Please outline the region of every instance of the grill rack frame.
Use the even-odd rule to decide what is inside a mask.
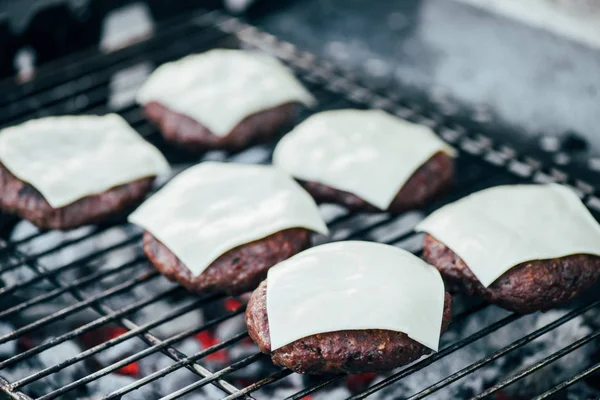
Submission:
[[[139,337],[147,343],[148,348],[66,386],[44,395],[39,399],[51,399],[154,352],[163,350],[175,363],[108,395],[105,399],[117,399],[133,390],[180,368],[188,368],[203,378],[169,395],[165,399],[177,398],[209,382],[224,390],[227,399],[252,398],[250,394],[259,388],[281,379],[292,372],[283,369],[243,389],[238,389],[223,379],[231,372],[244,367],[266,356],[257,353],[213,373],[195,362],[244,338],[248,334],[243,332],[191,356],[179,352],[171,344],[242,312],[240,309],[163,341],[147,331],[177,317],[205,302],[217,299],[221,296],[207,296],[190,305],[176,308],[166,316],[139,326],[126,316],[131,312],[150,305],[159,299],[181,290],[176,288],[114,311],[103,303],[110,295],[158,277],[157,271],[148,271],[95,297],[85,298],[78,290],[97,279],[115,274],[144,263],[142,257],[111,270],[101,270],[94,276],[67,283],[62,282],[57,276],[65,270],[81,266],[116,249],[139,242],[140,235],[134,235],[120,243],[93,253],[53,270],[46,269],[37,259],[107,231],[111,226],[96,227],[89,235],[67,241],[36,254],[24,254],[16,247],[45,233],[35,234],[15,242],[4,242],[0,252],[11,259],[11,263],[1,267],[0,274],[25,265],[36,273],[35,282],[47,280],[56,288],[23,304],[0,311],[0,318],[14,314],[30,306],[68,292],[75,295],[77,302],[67,308],[0,338],[0,344],[66,316],[77,309],[92,308],[100,314],[100,318],[21,355],[0,362],[0,370],[5,367],[108,322],[117,322],[129,331],[125,334],[80,353],[77,360],[66,360],[71,365],[132,337]],[[193,49],[185,50],[185,46],[178,47],[173,52],[197,50],[200,42],[212,48],[216,41],[236,38],[244,46],[263,49],[277,56],[293,68],[305,81],[314,83],[334,99],[328,106],[349,102],[361,106],[385,109],[401,117],[433,127],[445,140],[459,149],[464,156],[485,161],[489,166],[511,173],[518,181],[559,182],[571,186],[598,217],[600,213],[600,203],[595,186],[555,166],[547,167],[537,159],[520,154],[514,147],[499,143],[470,126],[454,122],[448,123],[445,115],[357,82],[351,74],[298,49],[294,46],[237,19],[217,12],[202,12],[189,20],[180,18],[165,29],[173,34],[190,26],[201,27],[202,35],[214,28],[222,34],[194,43]],[[53,74],[42,74],[41,81],[50,84],[26,85],[20,95],[0,99],[0,110],[6,111],[11,125],[34,115],[39,116],[57,111],[61,113],[107,111],[104,105],[88,107],[90,101],[107,100],[102,89],[111,75],[102,66],[91,72],[66,67],[76,76],[65,75],[67,85],[74,79],[81,79],[81,87],[72,91],[63,88],[60,96],[52,95],[60,86],[55,86]],[[410,397],[414,399],[422,398],[480,368],[599,305],[600,298],[577,308],[555,321],[502,348]],[[519,319],[520,315],[512,314],[479,331],[443,348],[437,353],[421,359],[351,398],[360,399],[422,368]],[[600,331],[596,331],[518,373],[505,379],[476,397],[490,394],[540,368],[598,337]],[[67,363],[61,363],[12,383],[0,378],[0,391],[13,399],[29,399],[20,389],[32,382],[65,367]],[[131,62],[130,55],[147,59],[147,49],[161,50],[159,44],[169,38],[158,29],[156,37],[115,53],[125,63]],[[137,107],[126,107],[123,115],[143,136],[150,137],[156,133],[155,129],[146,124]],[[600,369],[600,363],[589,367],[538,397],[544,399]],[[338,240],[359,237],[403,216],[381,219],[365,228],[361,228]],[[324,379],[288,398],[300,399],[341,378],[337,376]],[[460,197],[474,188],[473,182],[462,183],[459,189],[444,198],[444,203]],[[1,297],[31,285],[32,280],[0,289]],[[399,244],[416,235],[412,230],[394,237],[389,244]],[[479,304],[454,318],[459,321],[468,317],[487,305]],[[354,216],[348,213],[329,221],[329,225],[341,224]],[[77,96],[84,94],[88,100],[83,104],[77,104]],[[97,57],[101,65],[113,55]],[[89,77],[91,73],[101,81],[98,85]],[[436,202],[427,209],[436,209],[440,203]],[[115,72],[121,64],[116,64],[109,70]],[[39,100],[39,91],[48,95]],[[37,100],[28,102],[32,95]],[[199,39],[200,33],[192,37]]]

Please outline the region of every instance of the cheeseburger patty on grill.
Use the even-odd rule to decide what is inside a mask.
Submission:
[[[298,105],[294,103],[284,104],[249,116],[240,122],[225,136],[217,136],[201,123],[189,117],[171,110],[157,102],[153,101],[144,106],[144,112],[148,119],[155,123],[160,129],[166,141],[185,150],[193,152],[201,152],[206,150],[215,149],[240,150],[252,142],[267,140],[288,124],[294,120]]]
[[[421,208],[434,199],[444,193],[451,187],[454,173],[454,163],[452,157],[443,152],[438,152],[416,170],[403,186],[398,193],[386,211],[393,213],[400,213],[408,210]],[[352,193],[336,189],[326,185],[310,181],[300,181],[303,187],[314,197],[317,202],[324,202],[340,204],[352,211],[376,212],[381,210]]]
[[[31,222],[41,229],[72,229],[83,225],[101,222],[108,217],[118,215],[124,211],[138,204],[146,195],[153,185],[154,177],[139,179],[110,189],[102,193],[86,196],[68,205],[58,208],[53,208],[39,191],[29,184],[21,180],[11,173],[4,165],[0,164],[0,206],[4,212],[16,215]]]
[[[529,313],[537,311],[545,311],[567,302],[581,292],[590,287],[600,278],[600,257],[592,255],[578,254],[553,259],[528,261],[517,265],[503,274],[487,288],[482,285],[462,259],[444,244],[427,234],[424,240],[424,259],[429,263],[437,268],[449,285],[462,287],[468,294],[478,294],[490,302],[519,313]]]
[[[317,334],[300,339],[271,352],[270,335],[266,299],[268,281],[263,281],[251,296],[246,312],[246,324],[251,337],[263,353],[270,354],[274,364],[288,368],[298,373],[323,374],[331,374],[344,373],[353,374],[389,370],[411,362],[430,351],[425,346],[409,338],[406,334],[394,331],[375,329],[340,331]],[[446,292],[441,332],[446,330],[451,320],[451,296]]]
[[[171,281],[177,282],[192,292],[214,292],[232,294],[240,294],[254,289],[265,278],[270,267],[302,251],[310,246],[310,231],[303,228],[293,228],[280,231],[266,237],[237,247],[224,253],[213,262],[198,276],[193,276],[190,270],[165,246],[146,230],[143,237],[143,245],[145,253],[153,265]]]

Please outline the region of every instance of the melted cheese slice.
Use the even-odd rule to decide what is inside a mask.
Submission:
[[[440,150],[453,155],[453,149],[447,145],[428,128],[395,117],[381,110],[337,110],[319,113],[312,116],[299,125],[279,142],[273,156],[274,164],[282,168],[295,177],[307,181],[314,181],[334,188],[352,193],[383,210],[387,209],[399,191],[416,170]]]
[[[0,161],[12,174],[35,187],[44,197],[53,208],[60,208],[86,196],[100,193],[116,186],[128,183],[138,179],[158,175],[169,171],[168,163],[159,150],[146,141],[122,118],[114,113],[104,116],[75,116],[51,117],[33,120],[0,131]]]
[[[576,254],[589,254],[600,255],[600,227],[576,194],[569,188],[556,184],[547,185],[511,185],[494,187],[470,195],[454,203],[445,206],[433,213],[419,224],[416,229],[430,234],[460,256],[482,284],[486,287],[511,268],[523,262],[556,258]]]
[[[308,106],[315,103],[314,98],[279,61],[270,56],[256,52],[222,49],[216,49],[204,53],[187,56],[177,61],[160,65],[138,92],[137,101],[142,104],[155,101],[172,110],[187,116],[201,123],[217,136],[226,136],[237,124],[250,115],[281,105],[292,102],[300,102]]]
[[[129,221],[144,228],[171,250],[190,270],[196,276],[200,275],[213,261],[226,252],[236,247],[265,237],[285,229],[303,227],[327,235],[328,230],[313,199],[295,182],[283,172],[268,166],[204,162],[181,173],[129,216]]]
[[[392,246],[371,242],[347,241],[321,245],[300,253],[270,269],[268,273],[267,293],[266,298],[272,351],[297,340],[311,335],[342,330],[381,329],[402,332],[414,340],[436,351],[438,347],[444,306],[444,285],[438,270],[408,252]]]

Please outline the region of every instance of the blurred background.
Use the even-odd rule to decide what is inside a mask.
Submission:
[[[19,74],[20,79],[31,78],[35,66],[91,46],[109,51],[150,35],[155,23],[198,8],[225,8],[268,31],[336,63],[354,74],[366,77],[371,84],[394,89],[411,96],[425,96],[445,107],[447,112],[468,108],[479,121],[501,121],[536,138],[543,149],[554,152],[563,145],[569,152],[557,152],[555,162],[567,164],[581,152],[600,149],[600,126],[597,121],[600,109],[600,0],[380,0],[376,1],[362,0],[156,0],[136,1],[102,0],[0,0],[0,76]],[[600,160],[592,158],[590,162],[600,165]]]

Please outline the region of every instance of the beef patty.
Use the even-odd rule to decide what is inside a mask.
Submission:
[[[389,370],[411,362],[430,352],[428,348],[409,338],[406,334],[389,330],[371,329],[338,331],[313,335],[300,339],[271,352],[269,324],[266,305],[267,281],[263,281],[251,296],[246,313],[246,324],[251,337],[263,353],[270,354],[274,364],[288,368],[298,373],[323,374],[333,374],[344,373],[353,374]],[[446,292],[441,332],[445,332],[451,320],[451,296]]]
[[[111,216],[117,215],[141,202],[151,188],[155,178],[151,177],[136,180],[129,183],[117,186],[102,193],[87,196],[60,208],[53,208],[39,191],[29,184],[21,180],[14,175],[4,166],[0,163],[0,209],[9,214],[15,214],[24,219],[28,220],[41,229],[71,229],[88,224],[99,223]]]
[[[439,270],[449,286],[458,286],[468,293],[480,295],[490,302],[519,313],[529,313],[537,311],[545,311],[565,303],[581,292],[593,285],[600,277],[600,257],[592,255],[578,254],[553,259],[528,261],[517,265],[503,274],[487,288],[482,285],[462,259],[450,249],[430,235],[426,235],[424,241],[424,259]]]
[[[148,119],[158,125],[166,141],[190,152],[200,152],[212,149],[240,150],[252,142],[267,140],[286,125],[292,122],[296,115],[298,105],[294,103],[285,104],[248,116],[234,127],[226,136],[217,136],[201,123],[189,117],[171,110],[157,102],[150,102],[144,106],[144,112]]]
[[[452,157],[443,152],[438,152],[415,171],[400,190],[386,211],[397,214],[407,210],[421,208],[429,202],[447,191],[452,183],[454,172],[454,165]],[[303,186],[313,197],[318,202],[336,203],[344,206],[353,211],[374,212],[383,211],[352,193],[332,188],[326,185],[311,181],[299,181]]]
[[[293,228],[280,231],[266,237],[237,247],[223,254],[213,262],[198,276],[194,276],[175,254],[148,232],[145,232],[143,237],[144,251],[154,266],[170,280],[177,282],[187,289],[192,292],[214,292],[232,294],[239,294],[255,289],[262,280],[266,278],[268,269],[280,262],[302,251],[310,246],[310,231],[303,228]]]

